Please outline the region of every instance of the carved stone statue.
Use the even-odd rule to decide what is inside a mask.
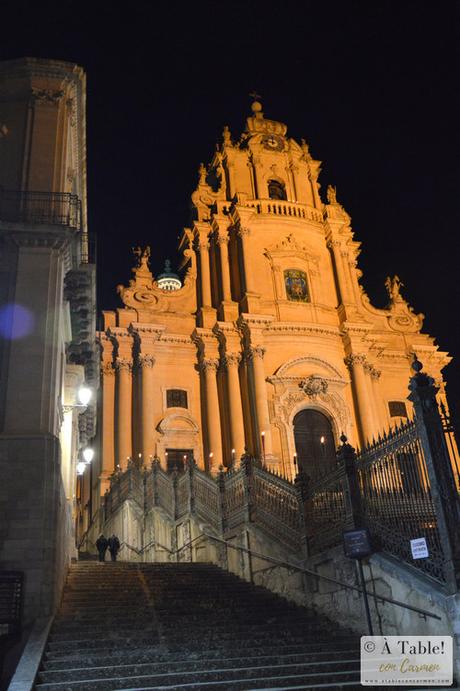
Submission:
[[[333,185],[328,185],[327,190],[327,200],[329,204],[337,204],[337,198],[336,187],[332,186]]]
[[[228,146],[231,145],[231,133],[229,128],[226,124],[223,129],[223,143]]]
[[[390,303],[400,302],[404,300],[400,293],[400,289],[405,286],[401,281],[397,275],[392,278],[388,276],[385,282],[385,286],[387,290],[390,301]]]
[[[151,251],[150,246],[146,246],[143,251],[141,247],[137,246],[132,248],[133,253],[137,258],[137,268],[142,269],[148,270],[148,265],[151,255]]]

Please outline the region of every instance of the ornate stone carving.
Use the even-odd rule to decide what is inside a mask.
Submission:
[[[364,368],[367,373],[374,379],[379,379],[381,375],[381,371],[377,370],[374,365],[368,362],[364,362]]]
[[[240,238],[242,239],[245,237],[250,235],[250,229],[246,227],[240,226],[237,233]]]
[[[218,234],[216,237],[216,241],[218,245],[228,245],[229,239],[228,235],[226,234]]]
[[[138,365],[143,368],[153,368],[153,367],[155,363],[155,357],[151,354],[140,354],[138,357]]]
[[[42,89],[32,88],[31,94],[33,101],[46,105],[57,105],[60,101],[64,94],[65,93],[61,90]]]
[[[132,361],[125,358],[117,357],[116,360],[115,364],[115,368],[118,372],[123,371],[123,370],[129,372],[127,373],[131,373],[133,365]]]
[[[350,369],[352,369],[355,365],[359,364],[364,366],[367,362],[365,354],[349,354],[344,360],[345,365]]]
[[[247,348],[246,355],[248,360],[255,359],[253,358],[258,358],[263,359],[264,355],[265,355],[266,349],[262,346],[258,345],[260,346],[251,346]]]
[[[226,353],[224,360],[225,365],[228,367],[234,366],[238,366],[241,361],[242,358],[241,353],[233,352],[235,353]]]
[[[134,278],[130,280],[128,288],[119,284],[116,289],[126,307],[138,309],[143,311],[189,313],[196,311],[196,291],[195,287],[196,277],[196,268],[195,253],[192,248],[193,238],[189,232],[185,229],[186,242],[188,246],[184,251],[184,256],[191,260],[191,265],[187,271],[183,287],[174,291],[164,291],[157,284],[149,268],[150,248],[141,249],[140,246],[132,249],[137,258],[136,266],[132,270],[134,274]]]
[[[112,362],[103,362],[101,368],[101,372],[103,376],[113,376],[115,372]]]
[[[215,358],[206,358],[201,361],[200,365],[201,371],[205,372],[209,371],[216,372],[219,366],[219,359]]]
[[[315,398],[320,395],[326,393],[328,389],[328,382],[323,378],[318,375],[310,375],[307,379],[303,380],[299,385],[299,386],[309,398]]]

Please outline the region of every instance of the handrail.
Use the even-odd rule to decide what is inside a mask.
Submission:
[[[94,514],[89,525],[81,537],[80,540],[77,545],[77,549],[79,550],[83,544],[89,533],[89,532],[94,525],[101,511],[100,507]],[[91,541],[90,540],[91,544],[95,545],[96,544]]]
[[[242,546],[234,545],[223,539],[212,536],[207,533],[203,533],[192,540],[174,551],[178,553],[184,549],[191,546],[193,543],[202,538],[207,538],[226,545],[228,547],[241,551],[279,566],[295,570],[299,572],[304,573],[361,593],[365,593],[370,597],[385,603],[386,602],[413,611],[426,617],[430,617],[442,621],[441,617],[426,610],[408,605],[400,601],[385,597],[351,585],[330,577],[325,576],[312,570],[303,568],[293,564],[260,553]]]

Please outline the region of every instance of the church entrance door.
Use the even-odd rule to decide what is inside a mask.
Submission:
[[[193,449],[166,449],[167,457],[167,471],[171,473],[174,469],[182,473],[185,469],[185,465],[186,461],[193,459]]]
[[[327,471],[332,470],[336,464],[335,442],[330,421],[326,416],[317,410],[308,409],[298,412],[293,421],[295,442],[299,469],[313,479]]]

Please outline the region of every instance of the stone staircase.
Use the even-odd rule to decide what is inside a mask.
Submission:
[[[213,565],[184,563],[152,564],[80,562],[71,566],[61,606],[52,628],[35,688],[39,690],[62,691],[133,689],[220,689],[224,690],[275,689],[359,689],[359,638],[311,611],[290,603],[265,589],[251,585]]]

